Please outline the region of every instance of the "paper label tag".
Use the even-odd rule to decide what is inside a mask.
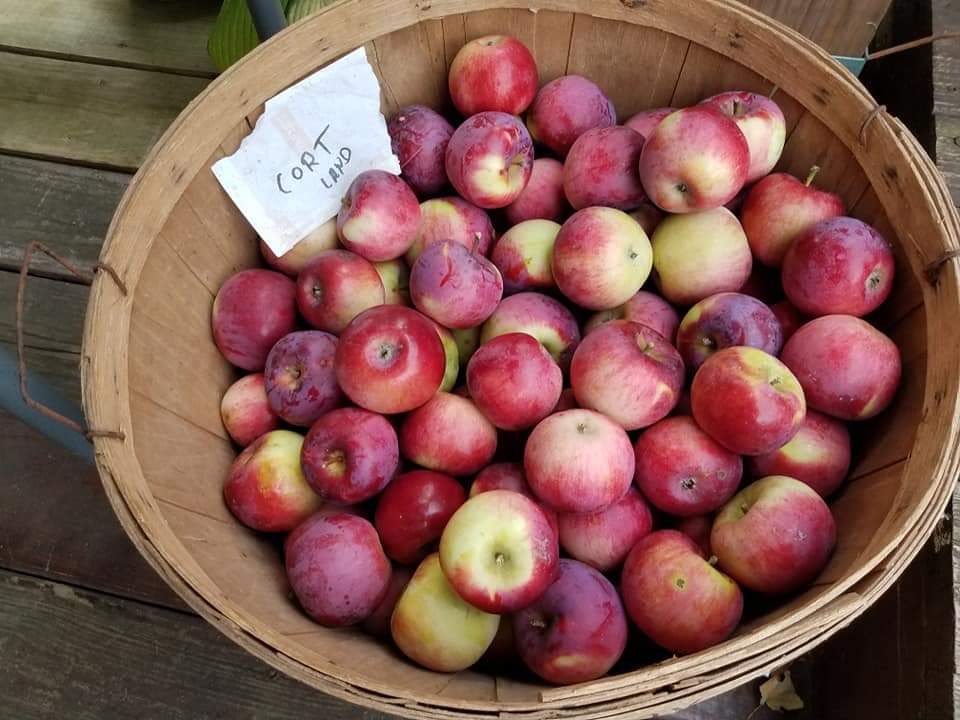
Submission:
[[[312,231],[336,215],[349,185],[363,171],[378,169],[400,174],[399,161],[392,151],[385,120],[380,110],[380,86],[363,48],[359,48],[267,101],[255,128],[242,142],[236,153],[215,163],[212,169],[221,185],[256,231],[277,256],[285,254]]]

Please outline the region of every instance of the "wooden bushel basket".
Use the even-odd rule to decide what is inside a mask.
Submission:
[[[958,471],[958,383],[960,284],[954,257],[960,245],[960,222],[937,171],[912,135],[820,48],[754,10],[721,0],[354,0],[336,5],[281,33],[215,81],[172,125],[136,176],[114,218],[102,258],[126,285],[100,273],[92,288],[84,340],[83,369],[85,413],[92,429],[120,431],[122,436],[96,437],[96,457],[106,491],[125,529],[148,560],[193,608],[232,639],[275,667],[329,694],[379,710],[417,718],[484,717],[647,717],[684,707],[771,671],[815,646],[859,615],[896,579],[924,543],[940,516]],[[219,420],[219,397],[235,376],[211,341],[210,316],[214,293],[230,273],[259,263],[255,235],[213,178],[210,164],[236,149],[268,98],[346,52],[363,44],[382,81],[385,115],[413,102],[447,108],[446,67],[465,40],[497,31],[517,35],[534,51],[543,82],[567,72],[590,76],[611,96],[621,119],[647,107],[688,104],[725,89],[746,89],[775,94],[787,117],[789,138],[780,167],[802,177],[813,163],[823,167],[817,183],[842,195],[853,215],[873,224],[896,245],[898,276],[894,293],[874,321],[897,341],[904,360],[904,380],[892,410],[859,428],[852,478],[832,504],[840,528],[836,554],[812,588],[767,615],[751,621],[718,647],[576,686],[557,688],[469,671],[447,676],[417,668],[388,646],[352,630],[329,630],[312,623],[290,599],[276,545],[249,532],[231,517],[221,499],[222,481],[235,453]]]

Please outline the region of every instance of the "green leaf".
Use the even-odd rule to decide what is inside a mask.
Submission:
[[[288,20],[292,23],[336,2],[336,0],[292,0],[287,13]]]
[[[245,0],[225,0],[219,13],[208,41],[208,53],[219,70],[224,70],[257,46],[260,42]],[[285,12],[294,0],[280,0]]]

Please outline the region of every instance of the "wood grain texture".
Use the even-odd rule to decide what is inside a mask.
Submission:
[[[19,270],[25,245],[34,240],[42,242],[71,262],[83,268],[91,268],[98,258],[110,219],[131,176],[125,174],[6,155],[0,155],[0,237],[0,270]],[[31,272],[54,278],[67,279],[72,277],[62,267],[42,254],[36,254]]]
[[[0,695],[4,696],[3,716],[20,720],[54,720],[65,717],[130,719],[209,720],[216,718],[278,720],[299,717],[352,718],[359,720],[386,720],[387,715],[359,709],[315,691],[276,672],[218,634],[212,627],[197,617],[80,590],[67,585],[0,571],[0,644],[3,648],[5,670],[0,676]]]
[[[70,583],[78,586],[178,609],[186,608],[169,587],[144,561],[122,529],[105,496],[95,467],[87,464],[4,411],[0,411],[0,455],[3,459],[3,473],[0,485],[0,567]]]
[[[873,37],[876,27],[890,7],[892,0],[830,0],[801,2],[797,0],[741,0],[746,4],[759,10],[793,28],[834,54],[861,56]]]
[[[0,151],[85,163],[130,171],[139,166],[147,152],[174,118],[207,84],[207,79],[126,68],[105,66],[0,52]]]
[[[960,117],[960,44],[955,40],[946,40],[933,44],[932,52],[933,90],[934,97],[933,114]],[[932,0],[931,5],[932,30],[936,33],[960,31],[960,5],[954,0]]]
[[[25,300],[25,354],[30,378],[41,378],[79,407],[80,403],[80,379],[79,375],[80,347],[83,323],[89,289],[85,286],[66,282],[34,277],[29,280]],[[7,271],[0,271],[0,345],[13,354],[16,350],[14,312],[17,275]]]
[[[206,52],[206,45],[219,5],[215,0],[175,0],[163,2],[148,0],[85,0],[81,2],[54,2],[26,3],[15,0],[0,0],[0,46],[29,54],[40,53],[134,66],[143,66],[214,77],[216,70]]]
[[[937,115],[935,119],[936,139],[936,151],[937,165],[951,191],[954,202],[960,206],[960,118],[946,115]]]

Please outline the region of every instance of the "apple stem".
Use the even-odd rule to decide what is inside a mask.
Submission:
[[[718,557],[715,555],[711,555],[709,559],[708,560],[708,564],[712,566],[716,566],[718,562]]]
[[[808,187],[809,187],[818,173],[819,173],[821,168],[817,165],[813,165],[810,169],[803,184]]]
[[[779,90],[779,85],[775,84],[768,95],[768,99],[772,99],[776,94]]]
[[[529,622],[531,626],[537,628],[542,629],[547,627],[547,623],[543,619],[539,618],[531,618]]]
[[[476,255],[478,252],[480,243],[482,239],[482,236],[480,232],[475,232],[471,250],[471,254]]]
[[[739,99],[733,99],[733,113],[734,117],[741,117],[742,104]]]

